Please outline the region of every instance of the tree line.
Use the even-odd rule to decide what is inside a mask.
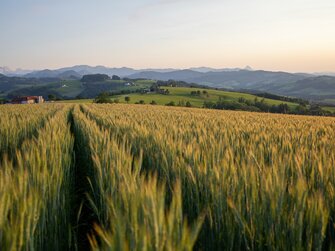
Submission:
[[[287,114],[305,115],[324,116],[335,116],[335,114],[329,111],[323,110],[320,106],[315,104],[307,105],[303,103],[296,106],[297,107],[291,108],[287,103],[283,103],[276,105],[272,104],[272,105],[265,102],[264,98],[260,100],[257,97],[253,100],[248,100],[242,97],[237,100],[239,101],[234,101],[226,100],[221,98],[216,102],[209,101],[205,101],[203,107],[208,109],[231,110],[238,110],[260,112],[274,113]]]

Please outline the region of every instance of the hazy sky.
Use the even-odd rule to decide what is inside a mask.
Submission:
[[[228,67],[242,67],[249,65],[256,69],[283,70],[295,72],[335,71],[335,0],[153,0],[0,0],[0,66],[18,67],[31,69],[54,68],[78,64],[101,65],[120,67],[125,66],[137,68],[162,67],[186,68],[195,66]]]

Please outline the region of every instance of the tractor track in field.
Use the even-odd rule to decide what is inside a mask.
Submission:
[[[72,225],[76,227],[74,228],[75,238],[75,242],[77,245],[76,249],[82,251],[90,250],[89,235],[93,234],[93,225],[97,220],[94,213],[89,204],[88,200],[87,195],[91,189],[88,179],[89,175],[89,168],[92,166],[91,163],[90,155],[85,153],[82,149],[84,142],[80,140],[79,133],[76,128],[73,113],[73,109],[70,113],[69,120],[71,127],[71,132],[74,137],[74,149],[73,153],[74,163],[74,167],[73,165],[75,175],[74,182],[74,194],[75,194],[73,203],[74,208],[72,218]]]

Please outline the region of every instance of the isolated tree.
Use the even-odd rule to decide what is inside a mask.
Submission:
[[[192,107],[192,105],[188,100],[186,103],[186,107]]]
[[[55,95],[51,94],[48,95],[48,100],[50,100],[55,101],[57,98]]]
[[[150,91],[153,92],[157,92],[158,89],[159,91],[159,87],[157,83],[153,83],[155,84],[152,84],[151,88],[150,86]]]
[[[279,104],[278,107],[278,112],[280,113],[284,113],[284,114],[288,113],[289,109],[288,105],[283,103],[281,104]]]
[[[111,100],[108,92],[103,92],[101,93],[95,98],[94,103],[113,103],[113,101]]]
[[[154,100],[152,100],[150,104],[153,105],[157,105],[157,102]]]
[[[130,98],[131,97],[127,96],[126,95],[125,100],[128,104],[130,100]]]

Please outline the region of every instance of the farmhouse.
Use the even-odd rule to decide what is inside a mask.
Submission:
[[[13,99],[11,102],[13,104],[28,104],[43,103],[44,101],[43,97],[41,96],[21,96],[23,97],[18,97]]]

